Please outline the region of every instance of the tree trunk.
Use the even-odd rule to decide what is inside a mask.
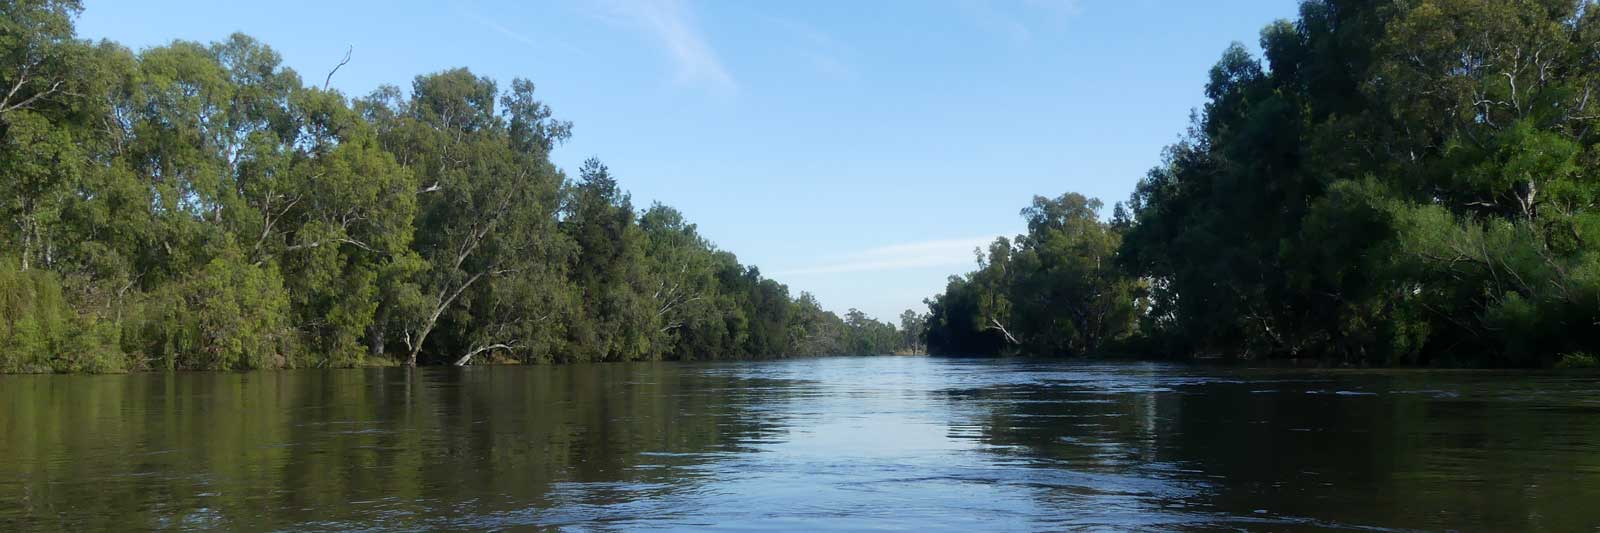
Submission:
[[[22,224],[22,246],[20,262],[21,271],[26,272],[30,267],[29,258],[32,248],[32,236],[30,230],[30,226],[25,220]]]
[[[369,336],[369,354],[374,357],[381,357],[385,355],[386,351],[386,334],[382,327],[375,327]]]
[[[387,310],[380,307],[378,315],[369,330],[369,353],[371,356],[378,357],[385,355],[386,333],[385,325],[387,321]]]
[[[433,327],[431,321],[428,326],[422,330],[418,338],[409,351],[407,363],[408,367],[416,367],[418,356],[421,350],[426,337]]]
[[[993,325],[992,329],[996,329],[1001,332],[1008,342],[1014,345],[1020,345],[1020,343],[997,319],[991,318],[991,322]]]
[[[477,354],[488,352],[498,349],[511,349],[513,345],[500,343],[476,348],[468,352],[454,362],[454,366],[467,366]]]
[[[486,274],[481,272],[472,276],[464,283],[446,296],[442,291],[437,305],[425,323],[413,345],[408,339],[409,349],[408,366],[415,367],[417,363],[417,358],[428,335],[436,325],[440,317],[465,290]]]

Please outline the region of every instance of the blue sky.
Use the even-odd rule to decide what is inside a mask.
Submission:
[[[179,39],[213,42],[239,30],[272,45],[305,80],[319,82],[350,46],[354,57],[331,81],[348,95],[364,95],[383,83],[407,87],[415,75],[463,65],[507,84],[513,77],[528,77],[560,118],[575,122],[575,139],[555,151],[555,162],[572,173],[590,155],[604,160],[642,207],[656,200],[678,208],[711,240],[798,292],[810,291],[836,312],[855,307],[886,320],[943,289],[945,277],[972,269],[974,246],[1025,229],[1018,213],[1034,196],[1076,191],[1111,202],[1122,200],[1187,124],[1190,111],[1201,104],[1206,72],[1232,40],[1254,46],[1262,26],[1295,13],[1293,0],[1020,0],[1008,3],[967,0],[785,2],[665,0],[422,2],[367,1],[255,2],[88,0],[78,26],[80,37],[113,39],[137,50]]]

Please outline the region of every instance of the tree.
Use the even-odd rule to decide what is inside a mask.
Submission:
[[[420,177],[417,224],[413,247],[426,264],[413,287],[395,296],[395,313],[407,351],[406,364],[416,365],[432,333],[442,324],[451,324],[453,335],[433,347],[440,353],[455,353],[463,364],[475,355],[492,350],[528,350],[528,324],[546,322],[552,310],[509,305],[495,286],[501,279],[527,276],[548,279],[547,265],[564,256],[564,245],[552,230],[560,177],[548,160],[546,148],[565,138],[535,138],[535,131],[564,136],[568,130],[554,126],[544,108],[531,100],[531,84],[521,84],[517,93],[508,97],[510,120],[526,130],[513,138],[507,126],[508,118],[495,112],[497,92],[494,82],[460,68],[416,78],[410,101],[397,109],[385,91],[368,98],[368,114],[393,123],[379,126],[390,150],[402,164]],[[447,312],[470,308],[474,301],[486,299],[496,315],[486,316]]]
[[[900,314],[900,343],[903,348],[913,353],[919,353],[925,351],[925,338],[929,316],[925,313],[920,314],[913,310],[907,309]]]
[[[670,329],[656,325],[670,309],[671,303],[658,303],[653,295],[670,299],[661,280],[651,287],[645,257],[646,237],[637,222],[629,196],[619,188],[608,168],[597,159],[590,158],[581,168],[578,182],[565,210],[562,228],[578,247],[571,266],[574,282],[581,294],[580,307],[588,319],[573,325],[571,348],[580,360],[617,361],[658,358],[662,350],[662,338]]]
[[[884,351],[884,324],[862,317],[852,329],[808,295],[793,299],[786,287],[714,246],[682,213],[658,203],[641,214],[604,164],[591,160],[573,183],[548,157],[573,131],[536,97],[533,82],[515,78],[505,87],[462,68],[415,77],[408,92],[389,85],[354,101],[324,85],[308,87],[271,47],[240,33],[214,43],[175,41],[134,53],[112,42],[90,43],[74,37],[77,0],[46,0],[0,4],[0,341],[15,349],[0,355],[0,371],[114,371],[132,369],[235,369],[362,365],[393,358],[407,364],[768,357]]]
[[[1443,0],[1403,3],[1305,1],[1298,21],[1270,24],[1260,38],[1268,69],[1235,45],[1212,71],[1205,108],[1186,140],[1170,148],[1165,163],[1150,173],[1130,200],[1131,222],[1119,256],[1124,268],[1151,281],[1151,307],[1144,330],[1174,351],[1227,353],[1244,357],[1312,357],[1339,364],[1482,364],[1500,366],[1548,365],[1561,353],[1596,350],[1595,252],[1586,235],[1593,229],[1595,119],[1593,98],[1600,12],[1590,0],[1492,2]]]
[[[1054,199],[1038,197],[1021,213],[1028,225],[1028,233],[1012,239],[998,238],[985,253],[978,253],[978,270],[963,277],[952,277],[944,294],[930,301],[926,336],[929,353],[947,354],[992,355],[1016,352],[1045,355],[1083,355],[1098,352],[1109,344],[1132,336],[1141,308],[1142,283],[1125,275],[1114,261],[1122,236],[1116,224],[1099,221],[1100,202],[1071,192]],[[902,316],[902,323],[914,321],[915,314]]]

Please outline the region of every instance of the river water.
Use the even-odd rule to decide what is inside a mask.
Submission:
[[[1600,375],[1481,372],[1264,370],[1158,364],[882,357],[723,363],[677,363],[216,373],[0,377],[0,530],[161,528],[255,530],[449,529],[904,530],[1368,530],[1567,531],[1600,526]]]

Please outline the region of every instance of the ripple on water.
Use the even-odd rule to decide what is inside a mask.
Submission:
[[[223,374],[130,375],[83,381],[71,376],[7,376],[5,385],[28,382],[71,386],[0,386],[0,502],[0,529],[454,530],[479,529],[851,530],[908,528],[947,531],[1266,529],[1563,531],[1589,529],[1600,520],[1600,420],[1600,380],[1586,375],[1254,369],[1175,365],[915,358],[841,358],[786,361],[553,367],[293,372],[268,380],[239,380]]]

